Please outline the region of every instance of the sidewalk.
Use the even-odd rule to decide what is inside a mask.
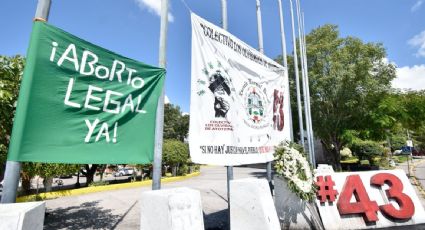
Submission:
[[[415,158],[414,157],[413,162],[409,162],[411,172],[410,179],[411,183],[414,188],[416,192],[416,193],[421,201],[423,207],[425,208],[425,194],[421,188],[419,187],[425,188],[425,158]],[[401,169],[405,171],[407,176],[409,175],[408,172],[408,166],[407,161],[396,166],[396,168]]]

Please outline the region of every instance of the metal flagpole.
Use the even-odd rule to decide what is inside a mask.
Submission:
[[[263,54],[264,54],[263,41],[262,25],[261,12],[260,0],[256,0],[256,4],[257,22],[258,33],[259,51]]]
[[[302,35],[303,41],[304,60],[305,66],[306,82],[307,96],[307,100],[306,104],[308,109],[309,119],[308,121],[310,125],[310,131],[312,146],[312,163],[314,168],[316,164],[315,154],[314,141],[314,135],[312,121],[311,109],[310,94],[309,83],[308,66],[307,61],[306,42],[305,32],[304,15],[304,11],[302,14],[302,19],[301,17],[302,23],[301,22],[302,28],[303,37]]]
[[[260,0],[256,0],[256,4],[257,22],[258,33],[259,51],[263,54],[264,54],[263,41],[262,22],[261,15],[261,9]],[[267,178],[271,191],[273,190],[272,181],[272,166],[271,162],[267,162],[266,165],[266,170]]]
[[[304,107],[304,111],[306,126],[307,135],[308,149],[308,156],[309,154],[310,163],[314,163],[312,161],[311,140],[310,129],[308,119],[309,114],[308,113],[308,109],[306,104],[307,100],[305,72],[304,58],[302,36],[301,32],[301,28],[300,9],[299,0],[296,0],[297,21],[298,27],[298,33],[300,53],[301,69],[302,81],[303,95]]]
[[[288,74],[287,56],[286,43],[285,33],[284,26],[284,21],[282,9],[282,1],[280,0],[278,0],[279,8],[280,24],[281,36],[282,56],[283,64],[286,69],[286,74]],[[290,100],[290,94],[288,94],[287,102],[288,100],[289,104],[288,102],[289,113],[290,129],[290,138],[292,142],[294,140],[293,135],[293,127],[292,116]],[[289,84],[288,87],[286,90],[290,91],[289,90]]]
[[[156,115],[155,138],[155,147],[154,154],[152,186],[152,190],[158,190],[161,188],[162,162],[162,154],[163,134],[164,112],[164,87],[163,87],[160,98],[158,100],[157,111]],[[168,0],[161,0],[161,20],[160,24],[159,59],[159,66],[165,69],[166,65],[166,45],[168,25]]]
[[[299,79],[298,59],[297,52],[296,42],[295,33],[294,19],[293,6],[292,0],[290,0],[291,23],[292,27],[292,34],[294,58],[295,78],[296,82],[297,100],[298,112],[300,131],[301,143],[304,148],[304,144],[303,121],[302,108],[300,92]]]
[[[1,199],[1,203],[16,203],[16,196],[19,183],[20,175],[21,163],[14,161],[7,161],[6,166],[4,182],[4,186]],[[47,21],[49,15],[51,0],[38,0],[36,12],[34,20]]]
[[[230,223],[230,180],[233,180],[233,166],[226,166],[227,172],[227,192],[228,210],[228,228],[230,229],[231,224]],[[227,10],[227,0],[223,0],[221,1],[222,3],[222,25],[223,29],[227,31],[228,29]]]

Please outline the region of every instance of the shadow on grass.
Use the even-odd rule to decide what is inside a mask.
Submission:
[[[78,206],[72,206],[64,208],[59,208],[52,210],[47,210],[47,214],[45,218],[44,229],[114,229],[119,222],[124,218],[125,214],[122,216],[112,214],[112,209],[106,209],[102,207],[98,206],[99,201],[94,201],[90,202],[85,202]]]

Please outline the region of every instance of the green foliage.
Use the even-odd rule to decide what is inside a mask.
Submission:
[[[25,174],[31,178],[35,176],[36,175],[38,175],[44,178],[61,176],[62,175],[68,175],[76,173],[79,170],[80,166],[75,164],[67,164],[45,163],[41,163],[25,162],[27,163],[23,163],[23,167],[22,170]]]
[[[21,56],[17,55],[12,57],[0,56],[0,168],[6,159],[9,143],[13,122],[13,118],[15,113],[16,103],[18,96],[20,83],[22,76],[25,63],[25,59]]]
[[[354,138],[359,136],[366,139],[379,139],[385,136],[385,129],[395,124],[394,117],[396,113],[387,115],[386,111],[396,111],[397,106],[391,103],[398,101],[389,99],[384,104],[383,101],[390,91],[392,80],[396,77],[395,66],[384,61],[386,54],[384,46],[379,43],[366,43],[356,37],[340,37],[338,27],[334,25],[324,25],[314,30],[306,36],[308,69],[309,73],[312,117],[315,133],[320,138],[327,153],[328,159],[333,161],[335,169],[340,171],[340,150]],[[294,120],[294,132],[299,133],[297,108],[295,91],[295,81],[290,77],[292,116]],[[289,76],[295,76],[293,57],[288,57]],[[376,111],[379,104],[382,104],[381,111]]]
[[[178,140],[169,139],[165,139],[163,145],[163,163],[168,165],[173,166],[180,164],[184,164],[188,162],[189,158],[189,150],[188,145]]]
[[[352,157],[352,151],[348,148],[347,147],[343,148],[341,151],[340,149],[340,154],[342,159],[347,159],[351,157]]]
[[[362,160],[367,159],[372,159],[373,157],[380,156],[384,153],[384,147],[379,143],[374,141],[368,140],[361,140],[359,139],[353,142],[352,142],[350,147],[353,152]]]
[[[180,175],[184,176],[188,174],[189,170],[189,166],[186,164],[184,164],[180,166],[178,170],[177,174]]]
[[[100,180],[102,181],[95,181],[90,183],[88,187],[92,187],[101,186],[109,185],[109,183],[110,182],[106,181]]]
[[[176,139],[181,141],[185,141],[184,140],[188,133],[189,125],[189,115],[183,115],[179,107],[169,103],[164,105],[164,139]]]

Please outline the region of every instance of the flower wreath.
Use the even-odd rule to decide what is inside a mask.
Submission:
[[[313,179],[312,169],[309,163],[306,159],[302,152],[302,147],[299,147],[300,151],[295,148],[296,144],[287,142],[280,145],[276,148],[275,155],[275,168],[278,175],[282,176],[287,180],[289,189],[300,197],[301,199],[311,201],[315,196],[316,191]]]

